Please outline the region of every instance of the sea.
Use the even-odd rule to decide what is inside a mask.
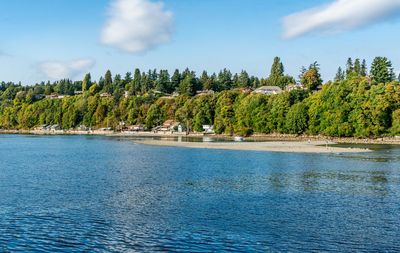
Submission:
[[[151,146],[135,143],[135,137],[0,135],[0,252],[250,252],[400,252],[400,147],[388,145],[355,145],[351,146],[373,149],[370,153],[322,154],[196,149],[177,147]],[[206,141],[223,141],[210,138]]]

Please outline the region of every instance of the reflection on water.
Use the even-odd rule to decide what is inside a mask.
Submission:
[[[260,252],[271,251],[400,251],[398,236],[400,232],[400,148],[393,146],[372,146],[375,152],[359,154],[310,154],[190,149],[171,147],[155,147],[137,144],[126,138],[78,136],[27,136],[1,135],[0,140],[0,191],[0,251],[185,251],[189,252],[210,251]],[[211,139],[206,141],[223,141]]]

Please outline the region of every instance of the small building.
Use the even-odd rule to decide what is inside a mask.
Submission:
[[[203,125],[202,127],[204,131],[204,133],[208,134],[212,134],[214,133],[213,126],[211,125]]]
[[[215,91],[211,90],[204,90],[202,91],[196,91],[196,96],[211,95],[215,94]]]
[[[266,95],[274,95],[279,94],[283,91],[282,90],[280,87],[276,86],[262,86],[253,91],[253,93],[258,93]]]
[[[45,124],[43,125],[42,125],[38,127],[37,127],[33,130],[40,131],[45,131],[49,129],[49,125]]]
[[[179,122],[175,122],[175,121],[171,119],[164,122],[164,123],[159,130],[160,131],[166,132],[170,131],[174,131],[175,129],[173,128],[179,128],[180,123]]]
[[[143,131],[145,128],[144,124],[139,124],[137,125],[132,125],[127,127],[128,131]]]
[[[176,97],[180,96],[180,93],[176,92],[173,92],[172,95],[172,97],[176,98]]]
[[[79,91],[78,90],[74,91],[75,96],[76,95],[80,95],[83,94],[83,91]]]
[[[287,85],[285,89],[286,91],[290,92],[294,90],[306,90],[307,88],[302,85],[298,84],[295,84],[291,85]]]
[[[62,130],[60,126],[57,124],[53,125],[50,127],[51,132],[52,131],[57,131]]]
[[[52,95],[47,95],[46,98],[49,99],[62,99],[66,97],[70,97],[70,95],[65,95],[51,94]]]
[[[108,93],[102,93],[101,92],[100,97],[105,98],[107,98],[112,97],[112,94]]]
[[[79,126],[78,129],[80,131],[87,131],[88,129],[89,128],[85,125],[83,124]]]

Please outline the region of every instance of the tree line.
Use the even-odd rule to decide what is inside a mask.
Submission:
[[[42,83],[32,86],[1,82],[0,87],[0,127],[7,129],[30,129],[43,124],[58,124],[65,129],[75,128],[81,124],[94,128],[107,127],[117,128],[120,121],[130,124],[144,124],[149,128],[160,125],[169,118],[179,122],[192,131],[199,132],[203,131],[203,125],[213,125],[216,133],[247,135],[255,133],[321,134],[331,136],[354,136],[358,137],[392,135],[400,135],[400,83],[395,77],[391,63],[387,58],[379,57],[375,58],[368,73],[365,61],[348,59],[345,70],[339,69],[335,79],[322,85],[319,63],[315,62],[301,69],[299,80],[307,89],[300,89],[273,95],[255,94],[242,88],[272,85],[283,87],[296,82],[294,78],[284,74],[284,66],[276,56],[268,78],[262,79],[248,75],[246,71],[233,75],[226,68],[217,74],[208,75],[205,71],[198,78],[194,72],[187,69],[181,73],[177,69],[170,78],[167,70],[142,72],[137,69],[133,74],[127,73],[123,79],[120,75],[112,76],[109,70],[98,82],[93,82],[89,73],[82,81],[61,80],[53,83]],[[83,91],[81,95],[66,97],[62,99],[42,99],[34,95],[55,93],[73,95],[75,91]],[[211,95],[195,96],[197,90],[212,90],[217,93]],[[101,92],[111,93],[113,97],[100,97]],[[180,95],[176,97],[166,95],[177,91]],[[129,96],[123,97],[123,91],[128,91]],[[323,89],[315,91],[321,84]]]

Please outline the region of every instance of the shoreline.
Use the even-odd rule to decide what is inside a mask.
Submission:
[[[119,132],[115,131],[106,131],[92,130],[88,131],[68,130],[49,130],[45,131],[39,130],[8,130],[0,129],[0,134],[20,134],[43,135],[79,135],[102,136],[131,137],[194,137],[201,138],[205,137],[212,138],[219,138],[233,140],[234,136],[222,134],[217,134],[205,135],[201,133],[191,133],[187,135],[184,133],[159,132],[139,131],[138,132],[126,131]],[[255,134],[248,137],[244,137],[244,140],[261,141],[272,141],[276,142],[283,141],[300,142],[317,141],[325,143],[327,141],[336,143],[351,144],[383,144],[400,145],[400,137],[388,137],[368,138],[346,137],[333,137],[318,135],[303,135],[279,134]]]
[[[326,145],[326,143],[321,141],[316,141],[306,142],[302,141],[292,142],[288,141],[270,142],[230,142],[226,143],[220,142],[181,142],[177,141],[155,140],[136,140],[133,142],[145,145],[157,146],[180,147],[186,148],[205,149],[235,150],[250,151],[286,152],[295,153],[359,153],[370,152],[371,150],[367,149],[334,147]],[[328,145],[335,144],[337,143],[331,143]]]

